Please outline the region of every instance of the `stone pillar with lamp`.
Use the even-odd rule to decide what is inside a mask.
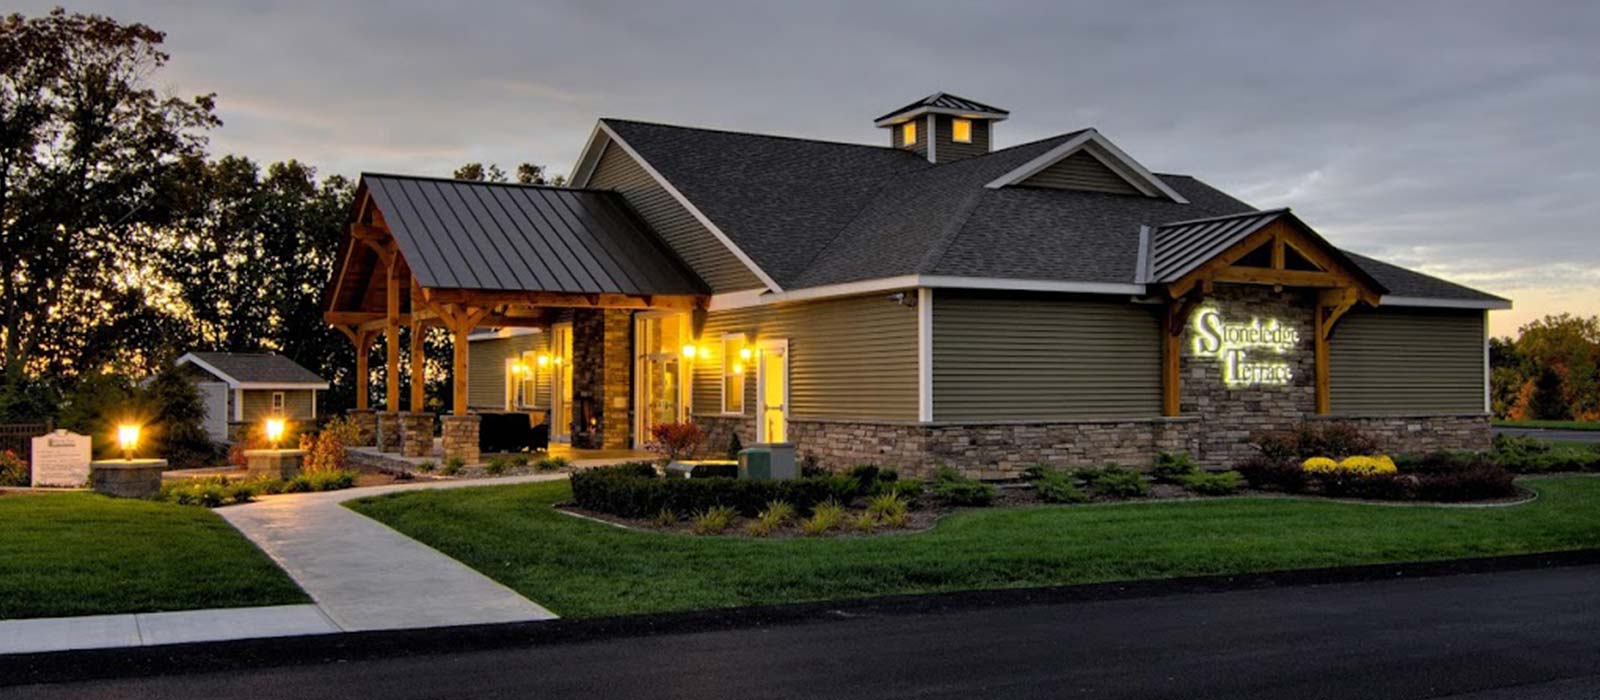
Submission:
[[[90,484],[93,491],[113,497],[136,498],[151,498],[160,492],[161,472],[168,466],[165,459],[141,459],[135,457],[142,430],[141,425],[129,423],[117,427],[117,441],[123,457],[119,459],[93,461],[90,465]]]

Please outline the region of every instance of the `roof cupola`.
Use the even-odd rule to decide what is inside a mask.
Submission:
[[[947,93],[939,92],[900,108],[877,119],[874,124],[891,132],[891,146],[916,152],[934,163],[944,163],[987,153],[991,150],[994,123],[1004,120],[1010,115],[1008,111]]]

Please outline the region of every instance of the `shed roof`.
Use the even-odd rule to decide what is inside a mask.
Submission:
[[[192,364],[214,375],[236,388],[252,388],[247,385],[305,385],[304,388],[326,389],[329,385],[326,380],[287,357],[272,353],[190,352],[179,358],[177,365]]]
[[[631,212],[618,194],[607,191],[367,173],[361,177],[361,187],[371,194],[420,287],[439,289],[538,291],[585,294],[690,295],[706,293],[703,283]]]

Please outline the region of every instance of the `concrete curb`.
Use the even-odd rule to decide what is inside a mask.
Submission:
[[[932,614],[988,608],[1068,604],[1312,585],[1328,585],[1564,567],[1600,565],[1599,548],[1539,554],[1409,563],[1034,588],[987,590],[600,618],[388,630],[64,652],[0,655],[0,687],[118,677],[182,674],[508,648],[582,643],[618,638],[678,634],[880,616]]]

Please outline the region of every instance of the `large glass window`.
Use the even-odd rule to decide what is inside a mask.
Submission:
[[[722,412],[732,414],[742,414],[744,410],[745,376],[752,353],[743,334],[730,334],[723,337],[722,346]]]

